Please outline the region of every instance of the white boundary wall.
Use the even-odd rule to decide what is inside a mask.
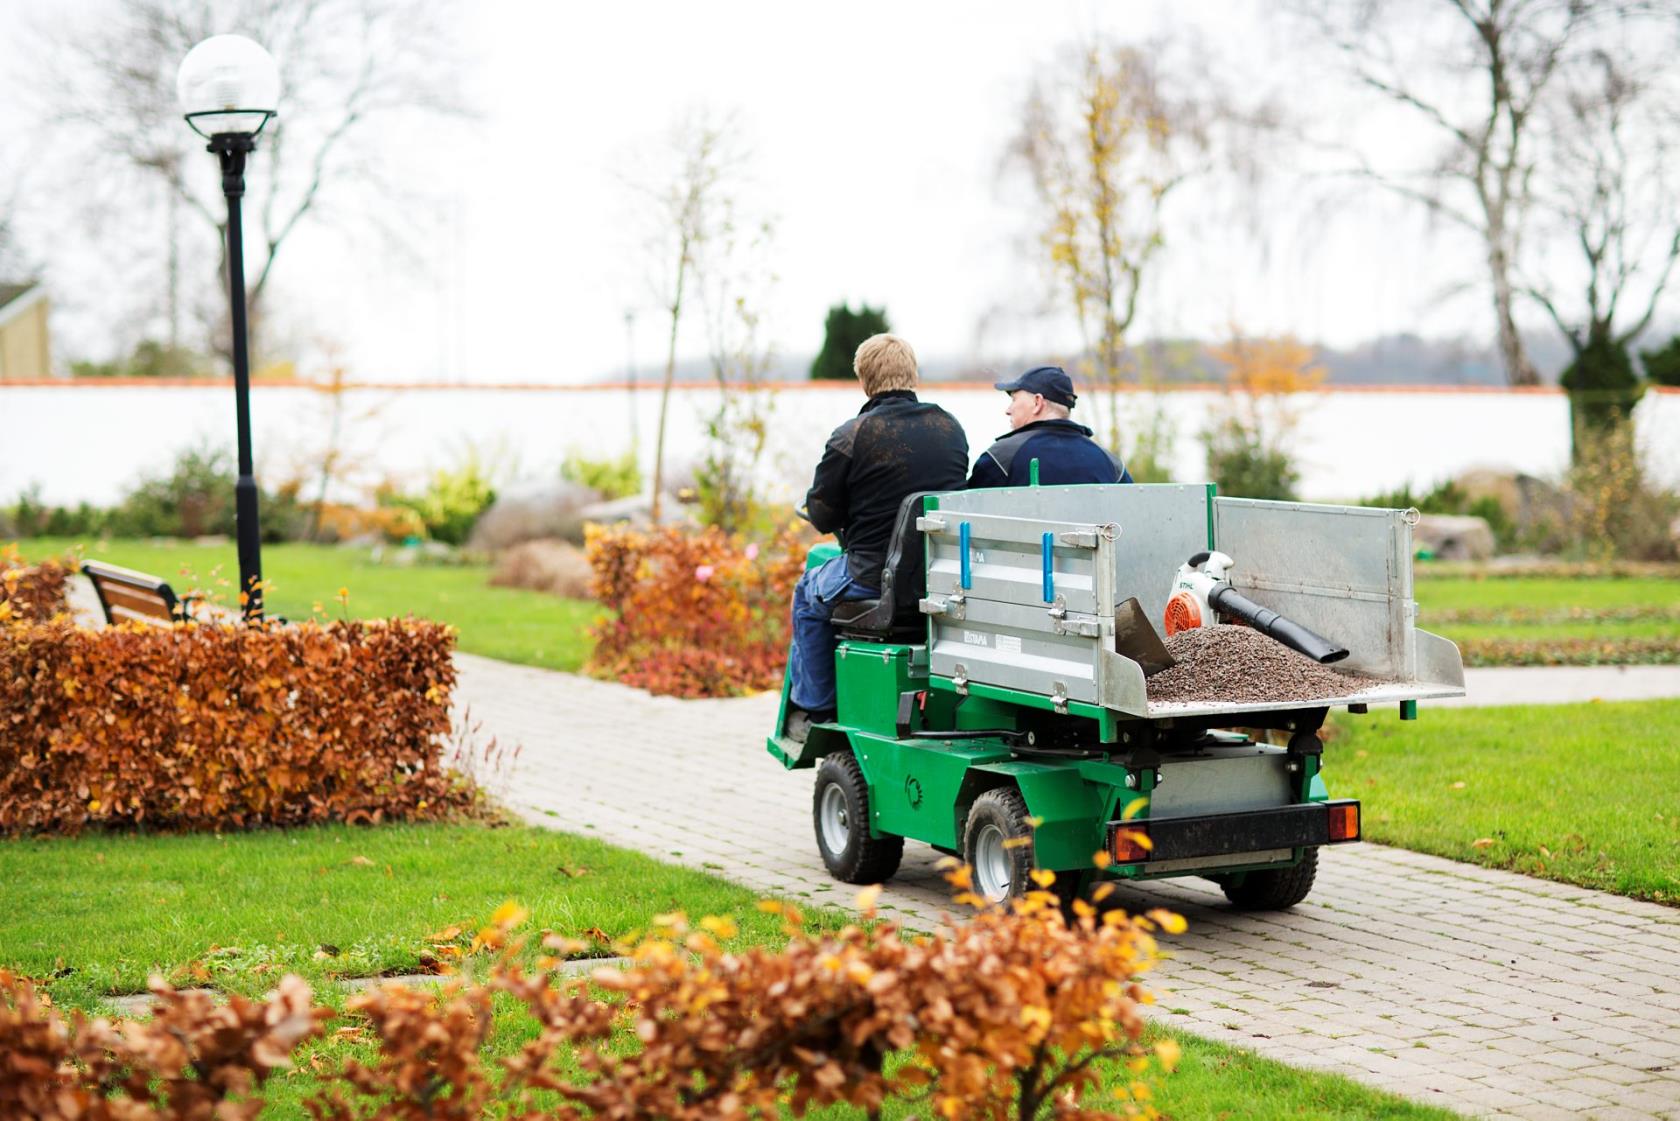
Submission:
[[[1467,468],[1487,465],[1555,478],[1568,458],[1568,402],[1556,391],[1394,390],[1326,390],[1293,400],[1303,499],[1353,499],[1408,482],[1423,488]],[[572,387],[371,386],[346,391],[343,451],[358,464],[361,483],[386,477],[405,487],[418,485],[429,470],[455,464],[472,448],[519,480],[552,478],[568,450],[600,458],[629,448],[633,407],[644,466],[650,469],[659,395],[654,388]],[[181,385],[0,383],[0,503],[10,503],[32,483],[51,504],[113,503],[140,474],[162,472],[182,448],[210,441],[233,447],[234,397],[228,383]],[[762,476],[770,495],[781,500],[802,496],[826,435],[863,403],[856,386],[799,386],[776,390],[771,436]],[[327,443],[327,398],[313,387],[294,385],[256,387],[252,400],[259,479],[269,487],[288,475],[314,476]],[[1641,441],[1656,479],[1680,488],[1680,390],[1649,393],[1637,413]],[[971,460],[1006,429],[1003,395],[986,387],[933,385],[922,395],[955,413],[968,432]],[[1161,395],[1177,434],[1175,472],[1180,481],[1199,481],[1205,473],[1198,433],[1222,397],[1217,391],[1190,389]],[[715,388],[677,388],[672,398],[666,461],[680,466],[697,460],[704,447],[702,419],[717,401]],[[1122,413],[1139,417],[1151,404],[1147,394],[1123,397]],[[1096,402],[1086,399],[1074,417],[1091,423]]]

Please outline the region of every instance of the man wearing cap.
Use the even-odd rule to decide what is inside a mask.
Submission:
[[[1031,481],[1031,462],[1038,460],[1038,481],[1041,485],[1134,482],[1120,460],[1092,439],[1092,431],[1069,418],[1076,399],[1071,378],[1060,366],[1041,366],[1030,369],[1012,381],[996,383],[995,388],[1010,394],[1006,412],[1012,431],[998,439],[977,461],[967,482],[968,489],[1028,485]]]

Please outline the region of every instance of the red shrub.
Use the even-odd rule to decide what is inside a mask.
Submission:
[[[588,672],[656,692],[688,697],[726,696],[779,687],[790,636],[789,606],[792,588],[802,570],[808,537],[792,526],[764,549],[710,527],[700,531],[666,526],[649,530],[592,526],[587,531],[586,552],[595,573],[595,594],[614,614],[595,629],[596,644]]]

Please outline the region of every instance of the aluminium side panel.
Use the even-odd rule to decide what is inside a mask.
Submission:
[[[950,493],[940,497],[940,511],[946,515],[983,514],[1065,523],[1082,523],[1115,526],[1113,555],[1114,602],[1135,596],[1158,631],[1177,569],[1189,556],[1210,547],[1209,535],[1212,519],[1210,488],[1205,484],[1118,484],[985,489]],[[1112,603],[1091,609],[1100,614],[1112,614]],[[935,586],[935,571],[929,567],[930,590]],[[1068,607],[1074,610],[1075,602],[1070,592]],[[942,587],[950,582],[942,572]]]
[[[1394,682],[1417,681],[1410,527],[1404,511],[1216,497],[1214,504],[1214,547],[1236,561],[1228,574],[1231,584],[1249,598],[1348,648],[1350,656],[1336,667]]]

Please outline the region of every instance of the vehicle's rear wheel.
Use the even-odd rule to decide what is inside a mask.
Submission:
[[[1281,910],[1289,908],[1302,901],[1310,892],[1315,879],[1318,855],[1318,848],[1306,848],[1300,862],[1292,868],[1256,871],[1221,878],[1217,880],[1232,905],[1244,910]]]
[[[871,884],[883,882],[897,872],[902,856],[904,838],[892,835],[870,836],[868,786],[852,753],[844,750],[824,757],[818,769],[813,799],[813,818],[818,849],[829,872],[844,883]]]
[[[1028,809],[1019,792],[1013,786],[990,790],[980,795],[972,805],[964,831],[963,854],[972,871],[973,891],[991,904],[1023,895],[1032,887],[1029,874],[1034,864]],[[1017,843],[1023,838],[1029,839],[1029,843]]]

